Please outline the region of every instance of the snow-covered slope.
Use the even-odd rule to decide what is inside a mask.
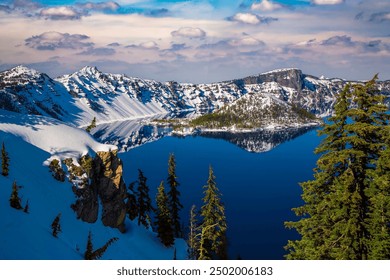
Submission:
[[[117,149],[117,146],[100,144],[95,140],[85,131],[68,125],[62,122],[52,118],[42,116],[30,115],[24,115],[3,110],[0,110],[0,131],[17,137],[34,146],[44,151],[48,152],[51,156],[61,160],[68,158],[78,158],[88,153],[94,153],[98,151],[107,151]]]
[[[109,238],[116,237],[120,239],[111,245],[103,256],[104,259],[173,259],[174,248],[166,248],[162,246],[155,233],[140,227],[126,218],[126,232],[122,234],[116,229],[104,226],[100,220],[92,224],[83,222],[77,218],[70,206],[76,200],[69,181],[61,182],[54,179],[45,163],[51,156],[65,157],[102,150],[108,150],[116,147],[109,145],[103,145],[98,143],[82,130],[68,126],[54,119],[38,116],[27,116],[0,110],[0,143],[4,143],[10,159],[10,173],[7,177],[0,175],[0,212],[3,216],[0,220],[0,259],[83,259],[89,230],[93,235],[93,243],[95,249],[102,247]],[[20,186],[19,193],[24,208],[28,200],[29,210],[28,214],[10,207],[9,200],[14,180]],[[51,224],[58,213],[61,213],[61,225],[62,231],[55,239],[51,233]],[[177,258],[185,259],[185,245],[183,239],[176,240]]]

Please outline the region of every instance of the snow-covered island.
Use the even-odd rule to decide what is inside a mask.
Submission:
[[[179,121],[173,119],[174,127],[173,133],[179,135],[186,135],[195,134],[203,132],[226,132],[235,133],[252,132],[262,130],[268,130],[272,131],[281,130],[292,128],[301,128],[319,126],[324,122],[321,119],[303,109],[279,99],[269,93],[248,93],[235,101],[211,113],[202,115],[198,117]]]

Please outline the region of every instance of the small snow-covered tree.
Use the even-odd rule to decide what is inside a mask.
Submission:
[[[152,204],[151,203],[151,199],[149,195],[149,188],[146,183],[147,179],[144,175],[142,171],[139,169],[138,186],[138,201],[137,199],[138,205],[138,225],[142,224],[146,227],[144,228],[149,228],[151,221],[150,215],[153,210]]]
[[[23,211],[28,214],[29,212],[29,201],[27,200],[26,204]]]
[[[9,157],[7,151],[6,152],[4,141],[2,144],[1,156],[2,160],[2,175],[4,176],[8,176],[9,172]]]
[[[19,198],[18,191],[19,187],[17,186],[16,181],[14,181],[12,187],[12,191],[11,196],[9,200],[10,202],[10,206],[14,208],[19,210],[24,208],[21,205],[21,199]]]
[[[96,250],[93,250],[92,235],[92,234],[93,233],[89,232],[86,250],[84,254],[84,259],[87,260],[96,260],[101,259],[103,255],[106,251],[110,245],[111,245],[119,239],[115,237],[108,240],[105,245],[100,248]]]
[[[60,220],[61,214],[60,212],[55,218],[51,225],[52,231],[52,235],[55,237],[57,237],[58,233],[61,232],[62,232],[60,224]]]
[[[96,127],[96,117],[94,117],[92,121],[91,122],[91,123],[86,129],[87,132],[90,133],[92,129]]]
[[[130,220],[133,220],[138,217],[139,209],[137,202],[137,194],[134,189],[135,182],[131,182],[129,186],[129,192],[127,193],[126,210],[128,216]]]

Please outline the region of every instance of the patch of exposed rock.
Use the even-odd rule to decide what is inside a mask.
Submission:
[[[77,198],[75,203],[71,205],[72,209],[76,212],[78,218],[86,222],[92,223],[97,222],[99,210],[99,198],[102,209],[102,214],[101,219],[103,224],[110,227],[117,228],[123,233],[125,230],[124,222],[126,214],[126,210],[125,199],[127,194],[125,184],[122,177],[123,169],[122,161],[117,157],[117,151],[112,151],[108,152],[98,152],[93,160],[88,155],[81,158],[78,165],[73,164],[70,160],[65,161],[69,172],[69,178],[73,184],[73,190]]]

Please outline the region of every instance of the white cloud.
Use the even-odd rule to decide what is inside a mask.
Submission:
[[[273,21],[277,21],[278,20],[277,18],[269,17],[258,16],[258,15],[250,13],[237,13],[237,14],[231,17],[227,18],[227,20],[241,23],[254,25],[263,24],[268,24]]]
[[[249,13],[238,13],[232,17],[231,20],[247,24],[251,24],[255,25],[260,23],[261,21],[261,20],[257,15]]]
[[[262,2],[257,3],[253,3],[251,7],[252,10],[267,11],[271,11],[282,8],[283,6],[277,3],[271,2],[273,1],[265,0],[260,1]]]
[[[180,37],[195,38],[202,38],[206,37],[206,32],[203,30],[199,28],[187,27],[182,27],[177,30],[171,32],[171,35],[174,37],[178,36]]]
[[[119,9],[120,7],[121,6],[117,3],[112,1],[107,1],[109,2],[101,2],[95,3],[91,2],[83,3],[77,3],[76,6],[83,9],[89,10],[108,11],[115,11]]]
[[[48,50],[52,51],[56,49],[80,49],[86,47],[91,47],[94,45],[92,42],[88,42],[90,38],[87,35],[77,34],[62,33],[58,32],[53,31],[49,32],[45,32],[39,35],[33,36],[25,40],[25,45],[32,48],[39,50]]]
[[[138,46],[145,49],[156,49],[158,48],[158,44],[156,42],[152,41],[150,41],[142,43]]]
[[[252,37],[244,37],[246,38],[238,39],[234,39],[229,42],[230,45],[235,46],[254,47],[261,46],[265,46],[265,43]]]
[[[81,14],[74,9],[70,7],[65,6],[61,6],[59,7],[54,7],[48,8],[41,10],[40,15],[41,16],[48,19],[57,20],[67,20],[80,19],[81,15]]]
[[[311,2],[316,5],[335,5],[343,3],[346,0],[312,0]]]

